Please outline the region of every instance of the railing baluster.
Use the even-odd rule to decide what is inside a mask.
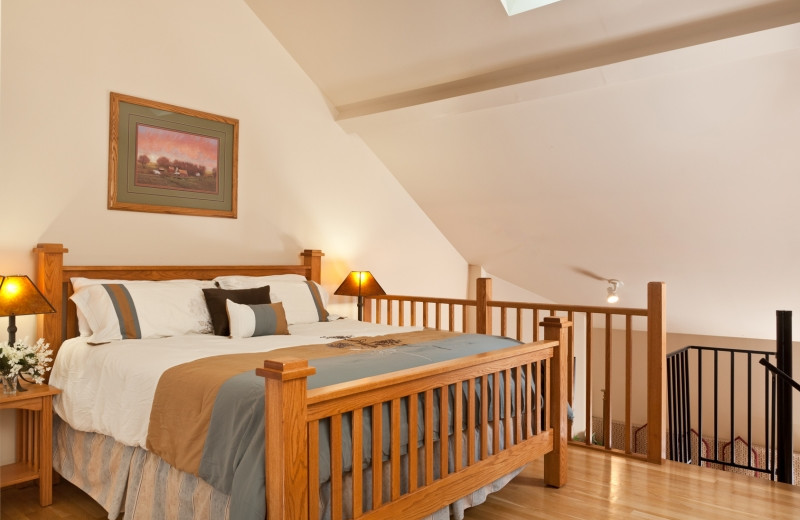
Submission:
[[[625,324],[625,379],[624,384],[625,390],[625,417],[624,450],[629,455],[632,451],[631,435],[632,423],[631,419],[632,395],[633,361],[632,316],[627,314]]]
[[[451,332],[455,331],[455,322],[454,305],[451,303],[452,304],[448,304],[448,313],[449,331],[452,331]]]
[[[605,316],[605,369],[603,403],[603,431],[605,448],[609,450],[613,448],[612,429],[612,381],[612,343],[611,314],[606,313]]]
[[[591,446],[593,433],[592,414],[593,409],[592,396],[592,373],[593,369],[592,364],[592,314],[587,312],[586,319],[586,357],[585,378],[586,382],[585,395],[585,409],[586,433],[585,444]]]

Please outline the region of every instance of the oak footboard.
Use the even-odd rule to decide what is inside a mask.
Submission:
[[[534,460],[545,456],[545,484],[558,487],[566,483],[567,404],[566,399],[566,338],[571,323],[560,317],[544,318],[545,340],[307,391],[307,378],[316,372],[304,359],[270,359],[257,372],[266,379],[266,491],[268,519],[316,519],[320,517],[320,482],[325,479],[330,518],[419,518],[430,514]],[[328,456],[320,458],[320,425],[329,433],[321,446]],[[329,461],[329,467],[321,467],[320,460]]]

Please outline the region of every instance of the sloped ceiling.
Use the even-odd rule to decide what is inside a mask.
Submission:
[[[329,100],[332,114],[346,131],[356,133],[386,165],[468,262],[553,301],[603,305],[606,284],[597,278],[623,280],[622,306],[644,306],[646,281],[662,280],[668,283],[668,331],[763,338],[774,337],[774,310],[800,308],[800,234],[797,204],[800,182],[800,8],[798,0],[565,0],[509,18],[498,0],[313,1],[245,0]]]

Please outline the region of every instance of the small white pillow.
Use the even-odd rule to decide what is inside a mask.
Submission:
[[[271,335],[285,335],[289,334],[287,323],[282,303],[258,304],[249,305],[235,303],[230,300],[226,300],[226,305],[229,321],[231,338],[244,338]]]
[[[88,342],[101,343],[121,339],[153,338],[198,333],[208,333],[212,331],[210,317],[201,288],[197,283],[167,282],[138,282],[114,284],[92,284],[85,286],[71,297],[79,310],[83,313],[92,332]]]

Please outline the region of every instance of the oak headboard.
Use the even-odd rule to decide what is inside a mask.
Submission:
[[[60,243],[40,243],[34,250],[36,257],[36,282],[38,287],[55,309],[55,313],[39,315],[37,319],[37,335],[49,343],[55,355],[63,341],[78,335],[76,307],[69,298],[73,292],[70,278],[77,277],[132,280],[156,280],[189,279],[210,280],[218,276],[233,275],[260,276],[280,274],[299,274],[318,283],[321,281],[321,257],[325,255],[319,250],[305,250],[300,254],[302,262],[296,265],[204,265],[132,266],[72,266],[64,265],[64,255],[69,251]]]

